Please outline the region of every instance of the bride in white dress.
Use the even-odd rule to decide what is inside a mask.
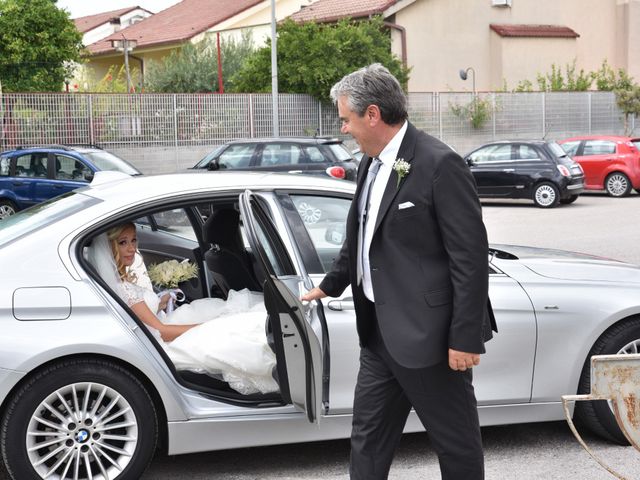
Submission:
[[[153,291],[144,266],[135,265],[138,255],[135,225],[129,222],[94,238],[88,253],[88,259],[109,287],[126,302],[131,309],[156,337],[178,370],[187,370],[219,376],[235,390],[243,394],[276,392],[280,389],[271,375],[276,362],[274,353],[268,345],[265,330],[266,314],[262,294],[245,289],[239,292],[230,291],[227,300],[209,298],[199,299],[179,307],[166,315],[162,310],[166,307],[167,296],[160,299]]]

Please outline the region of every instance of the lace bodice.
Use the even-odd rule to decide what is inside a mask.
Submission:
[[[152,291],[137,284],[129,282],[122,282],[120,286],[120,291],[122,298],[127,304],[130,307],[140,302],[144,301],[152,312],[157,312],[159,304],[159,299]]]

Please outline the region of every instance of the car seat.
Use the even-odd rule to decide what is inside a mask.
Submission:
[[[210,270],[223,297],[226,298],[229,290],[239,290],[246,288],[256,291],[262,290],[252,270],[251,263],[242,241],[239,226],[239,214],[236,210],[229,208],[214,211],[205,222],[203,226],[203,237],[204,241],[211,244],[211,248],[204,253],[204,259],[208,269]]]

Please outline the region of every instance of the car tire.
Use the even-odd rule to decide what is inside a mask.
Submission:
[[[9,200],[4,199],[0,199],[0,220],[16,213],[17,212],[17,208],[14,203]]]
[[[606,177],[604,186],[607,194],[613,197],[624,197],[629,195],[631,191],[632,187],[631,183],[629,179],[624,173],[618,172],[613,172]]]
[[[535,186],[533,194],[533,200],[536,206],[543,208],[552,208],[558,205],[560,198],[558,188],[553,183],[547,182],[542,182]]]
[[[589,394],[590,390],[591,357],[595,355],[614,354],[634,354],[640,352],[640,318],[636,317],[629,320],[618,323],[605,332],[596,342],[589,353],[582,370],[578,392],[580,394]],[[629,445],[628,441],[618,426],[610,405],[607,400],[599,400],[597,401],[584,401],[576,402],[575,413],[576,420],[594,433],[615,443],[622,445]]]
[[[560,200],[560,203],[563,204],[570,204],[574,202],[578,199],[578,195],[571,195],[570,197],[563,199]]]
[[[147,390],[135,376],[115,363],[94,359],[73,359],[49,365],[27,379],[10,398],[1,423],[0,442],[4,463],[12,479],[39,480],[43,478],[69,478],[111,480],[131,480],[140,478],[152,459],[156,449],[158,434],[158,423],[155,407]],[[77,465],[81,475],[73,476]],[[54,470],[53,475],[46,477],[49,470]]]

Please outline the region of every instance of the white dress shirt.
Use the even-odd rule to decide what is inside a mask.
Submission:
[[[401,128],[385,147],[377,157],[383,162],[373,183],[369,199],[369,208],[367,208],[367,218],[363,241],[363,267],[362,286],[366,297],[372,302],[375,300],[372,286],[370,265],[369,258],[369,251],[376,223],[381,201],[388,182],[402,142],[407,129],[408,124],[406,120]]]

